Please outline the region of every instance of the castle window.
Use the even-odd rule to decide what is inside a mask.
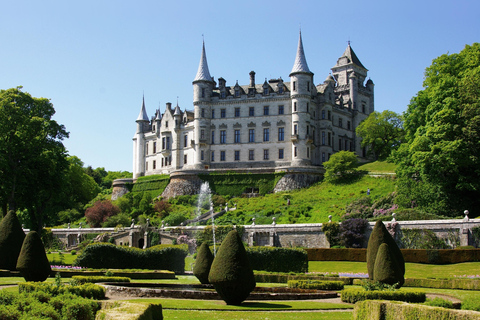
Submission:
[[[249,160],[254,160],[254,150],[249,150]]]
[[[285,128],[282,127],[278,128],[278,141],[284,141],[284,129]]]
[[[338,124],[341,129],[343,127],[343,123],[342,118],[339,118],[339,120]]]
[[[267,149],[262,150],[264,151],[263,161],[264,160],[269,160],[269,150]]]
[[[280,86],[279,89],[279,94],[283,94],[284,90],[283,86]]]
[[[212,110],[211,114],[211,118],[214,119],[215,117],[215,110]]]
[[[162,150],[165,150],[166,146],[165,141],[165,137],[163,137],[162,140]]]
[[[309,135],[309,127],[307,124],[306,130],[306,134]]]
[[[214,144],[215,142],[214,143],[215,139],[215,133],[213,130],[211,133],[211,144]]]
[[[205,117],[205,110],[203,107],[201,110],[201,117]]]
[[[321,114],[323,115],[321,115],[322,119],[325,119],[325,109],[324,111],[323,109]]]
[[[154,159],[153,164],[153,170],[157,169],[156,168],[156,162]]]
[[[225,91],[222,91],[221,94],[221,98],[225,98],[226,95]]]
[[[331,154],[332,153],[328,153],[328,160],[330,160]]]
[[[322,145],[325,145],[326,140],[326,136],[325,132],[322,132]]]
[[[249,129],[249,142],[255,142],[255,129]]]
[[[269,130],[270,129],[266,128],[265,127],[263,137],[263,141],[269,141]]]
[[[294,112],[298,111],[297,110],[297,102],[294,102]]]
[[[221,151],[220,154],[220,161],[225,161],[225,151]]]
[[[164,167],[164,159],[162,156],[161,163],[161,167]]]
[[[296,81],[293,81],[293,91],[296,91]]]
[[[269,89],[268,88],[264,88],[264,90],[263,94],[265,95],[269,95]]]
[[[184,164],[187,164],[187,155],[184,155]]]
[[[234,142],[236,143],[240,143],[240,130],[235,130],[234,133]]]
[[[172,160],[172,156],[169,156],[168,160],[169,158],[169,165],[171,165]]]
[[[240,90],[239,89],[235,89],[235,97],[240,97]]]
[[[145,170],[148,171],[148,160],[145,164]]]
[[[307,82],[307,91],[310,92],[310,82]]]
[[[351,128],[351,122],[349,121],[347,121],[347,129],[350,130]]]
[[[345,140],[344,146],[345,144],[344,150],[347,151],[348,149],[348,140]]]
[[[279,115],[283,115],[284,113],[284,106],[282,105],[281,104],[278,108],[278,113]]]
[[[342,150],[342,140],[343,139],[339,138],[339,143],[338,141],[339,145],[338,143],[338,149],[339,151]]]
[[[325,162],[326,160],[325,156],[325,152],[322,152],[322,162]]]
[[[204,152],[205,151],[201,150],[201,161],[204,161]]]
[[[157,152],[156,149],[156,142],[153,142],[153,153],[155,154]]]
[[[152,132],[155,132],[156,131],[156,127],[157,126],[153,125],[152,130]]]
[[[331,120],[331,111],[328,111],[328,120]]]
[[[202,128],[200,138],[202,140],[206,139],[205,138],[205,132]]]
[[[362,112],[365,113],[366,107],[366,106],[363,102],[362,104]]]
[[[329,132],[328,135],[328,145],[331,146],[331,132]]]
[[[225,144],[226,142],[226,130],[221,130],[220,133],[220,142],[221,144]]]
[[[297,147],[294,147],[294,157],[297,157]]]
[[[221,118],[225,118],[226,116],[226,109],[221,109]]]
[[[279,158],[280,159],[284,159],[284,149],[279,149],[278,159]]]
[[[269,106],[264,106],[264,113],[262,114],[266,115],[269,115]]]
[[[211,151],[211,161],[214,162],[215,161],[214,158],[215,160],[215,155],[214,151]]]
[[[205,88],[202,88],[201,93],[201,97],[204,98],[205,98]]]
[[[311,148],[307,147],[307,158],[310,158],[310,149]]]
[[[236,117],[240,117],[240,108],[236,107],[238,108],[235,108],[235,114],[234,112],[235,116]]]
[[[184,148],[187,148],[188,144],[188,135],[184,135]]]
[[[145,150],[147,156],[148,154],[148,141],[145,145]]]
[[[235,161],[239,161],[240,159],[240,152],[239,150],[235,150],[234,153],[234,159]]]
[[[297,135],[298,133],[298,126],[296,123],[294,126],[294,135]]]
[[[170,148],[170,137],[166,137],[166,149],[169,150]]]
[[[307,101],[306,107],[307,111],[306,109],[307,114],[309,111],[309,104]]]
[[[254,116],[254,107],[249,107],[249,116]]]

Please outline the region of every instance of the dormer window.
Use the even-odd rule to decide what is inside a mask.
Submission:
[[[235,89],[235,97],[240,97],[240,90],[239,89]]]
[[[263,94],[265,95],[269,95],[269,89],[268,88],[264,88],[264,90]]]
[[[221,94],[221,98],[223,98],[223,100],[226,96],[226,95],[225,91],[222,91]]]
[[[278,92],[280,93],[278,94],[283,94],[284,90],[283,86],[280,86]]]

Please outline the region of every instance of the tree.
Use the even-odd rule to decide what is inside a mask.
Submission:
[[[20,253],[25,236],[21,226],[16,215],[13,211],[9,211],[0,223],[0,269],[16,270],[16,266],[18,257]]]
[[[344,181],[353,176],[357,175],[358,171],[356,169],[358,162],[357,158],[354,152],[346,151],[339,151],[331,156],[329,160],[323,164],[326,170],[325,175],[325,181],[336,182]]]
[[[376,111],[370,114],[356,129],[356,134],[362,138],[361,146],[368,148],[369,153],[374,155],[377,160],[386,160],[394,149],[395,151],[404,142],[405,132],[403,128],[403,120],[402,116],[392,111],[386,110],[380,113]]]
[[[480,43],[475,43],[456,54],[445,54],[433,60],[432,65],[426,69],[423,89],[412,99],[404,116],[404,127],[406,131],[406,141],[395,154],[395,160],[397,164],[398,192],[397,202],[404,207],[417,206],[433,213],[453,216],[458,215],[468,208],[474,217],[480,215],[480,199],[478,195],[480,186]]]
[[[51,273],[51,267],[46,255],[45,249],[39,234],[35,231],[30,231],[24,239],[20,254],[16,266],[26,281],[45,281]]]
[[[106,221],[110,217],[116,215],[120,213],[120,209],[116,206],[112,204],[110,200],[101,200],[96,202],[93,206],[87,209],[85,213],[86,219],[88,223],[91,227],[100,227],[102,223]]]
[[[214,257],[210,250],[207,242],[203,242],[197,251],[197,255],[194,268],[193,269],[193,273],[202,284],[209,284],[208,277],[210,270]]]
[[[21,87],[0,91],[0,182],[0,203],[3,213],[7,213],[7,208],[14,211],[18,209],[27,209],[39,230],[43,224],[43,214],[45,209],[55,197],[61,184],[61,173],[68,165],[66,158],[66,151],[61,141],[68,136],[64,126],[51,119],[55,112],[51,102],[45,98],[34,98],[29,94],[21,91]]]

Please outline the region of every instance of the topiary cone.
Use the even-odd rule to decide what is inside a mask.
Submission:
[[[16,270],[17,260],[21,250],[25,235],[19,222],[17,216],[13,211],[9,211],[3,219],[0,224],[0,269]]]
[[[384,225],[382,221],[377,221],[375,225],[369,238],[367,249],[367,268],[370,280],[373,280],[374,273],[374,269],[377,253],[379,248],[382,243],[386,243],[394,256],[397,262],[403,278],[405,273],[405,264],[404,260],[403,255],[395,241],[388,231]]]
[[[391,285],[398,283],[400,287],[404,282],[404,276],[401,270],[394,254],[387,243],[382,243],[379,248],[376,257],[374,268],[374,272],[373,281],[379,282]]]
[[[27,281],[45,281],[51,273],[51,268],[45,252],[44,246],[40,237],[36,231],[30,231],[25,238],[17,263],[17,268],[25,279]]]
[[[198,279],[202,284],[209,284],[208,278],[211,266],[214,258],[207,243],[205,241],[199,248],[197,252],[196,260],[194,268],[193,273]]]
[[[217,292],[224,301],[230,305],[239,305],[247,298],[251,291],[255,288],[256,284],[253,272],[249,262],[245,248],[236,230],[231,230],[223,241],[212,264],[208,278],[209,282],[214,285]]]

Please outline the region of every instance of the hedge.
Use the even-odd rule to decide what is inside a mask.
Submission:
[[[135,182],[131,191],[134,193],[139,192],[150,192],[153,198],[154,197],[161,194],[165,189],[169,183],[170,179],[169,175],[152,175],[148,176],[139,177]]]
[[[353,285],[353,278],[341,277],[329,277],[300,274],[276,273],[267,273],[255,272],[255,278],[256,282],[271,283],[288,283],[289,280],[310,280],[333,281],[339,281],[346,285]]]
[[[93,283],[114,282],[130,282],[131,279],[127,277],[107,276],[73,276],[72,279],[73,280],[75,284],[80,285],[78,284]]]
[[[345,289],[341,291],[341,298],[342,302],[355,303],[359,301],[370,300],[393,300],[400,301],[417,303],[421,303],[425,302],[426,298],[425,292],[418,292],[402,291],[383,291],[377,290],[371,291],[367,291],[363,289]]]
[[[405,279],[405,283],[404,286],[411,287],[435,288],[442,289],[451,289],[474,290],[480,290],[480,280],[478,279],[458,278],[460,279],[423,279],[411,278],[409,279]]]
[[[353,315],[353,319],[357,320],[369,319],[373,320],[382,319],[395,319],[399,320],[416,319],[430,319],[434,320],[441,319],[460,319],[464,320],[475,319],[480,319],[480,312],[460,310],[442,308],[416,304],[410,304],[402,302],[390,301],[373,301],[362,301],[355,304]]]
[[[99,300],[105,299],[105,288],[99,285],[94,284],[90,283],[79,285],[58,285],[49,283],[29,282],[19,283],[19,293],[26,292],[26,293],[37,292],[45,292],[50,294],[54,296],[67,293],[74,294],[81,297]]]
[[[310,289],[325,290],[343,290],[344,288],[344,283],[341,281],[332,281],[312,280],[289,280],[288,283],[288,288]]]
[[[95,243],[87,246],[78,257],[76,261],[76,265],[83,267],[99,269],[104,268],[122,269],[126,268],[135,269],[170,270],[179,273],[184,273],[185,265],[185,258],[189,251],[183,246],[170,246],[168,247],[156,246],[143,250],[138,248],[119,246],[107,243]]]
[[[213,174],[199,174],[199,178],[208,182],[212,191],[217,194],[222,195],[239,196],[247,190],[245,189],[254,188],[258,189],[259,194],[264,195],[273,191],[277,183],[286,173],[264,173],[260,174],[244,173],[221,173],[217,174],[211,173]]]
[[[480,261],[480,249],[409,249],[401,249],[405,262],[432,264],[450,264],[468,262],[475,262]],[[308,261],[343,261],[366,262],[366,249],[362,248],[357,249],[347,248],[349,249],[323,248],[312,248],[308,249],[304,249],[308,252]]]
[[[274,272],[292,272],[303,273],[308,272],[308,256],[304,249],[294,248],[268,247],[261,246],[256,247],[246,247],[248,257],[250,261],[250,264],[253,270],[258,270]]]

